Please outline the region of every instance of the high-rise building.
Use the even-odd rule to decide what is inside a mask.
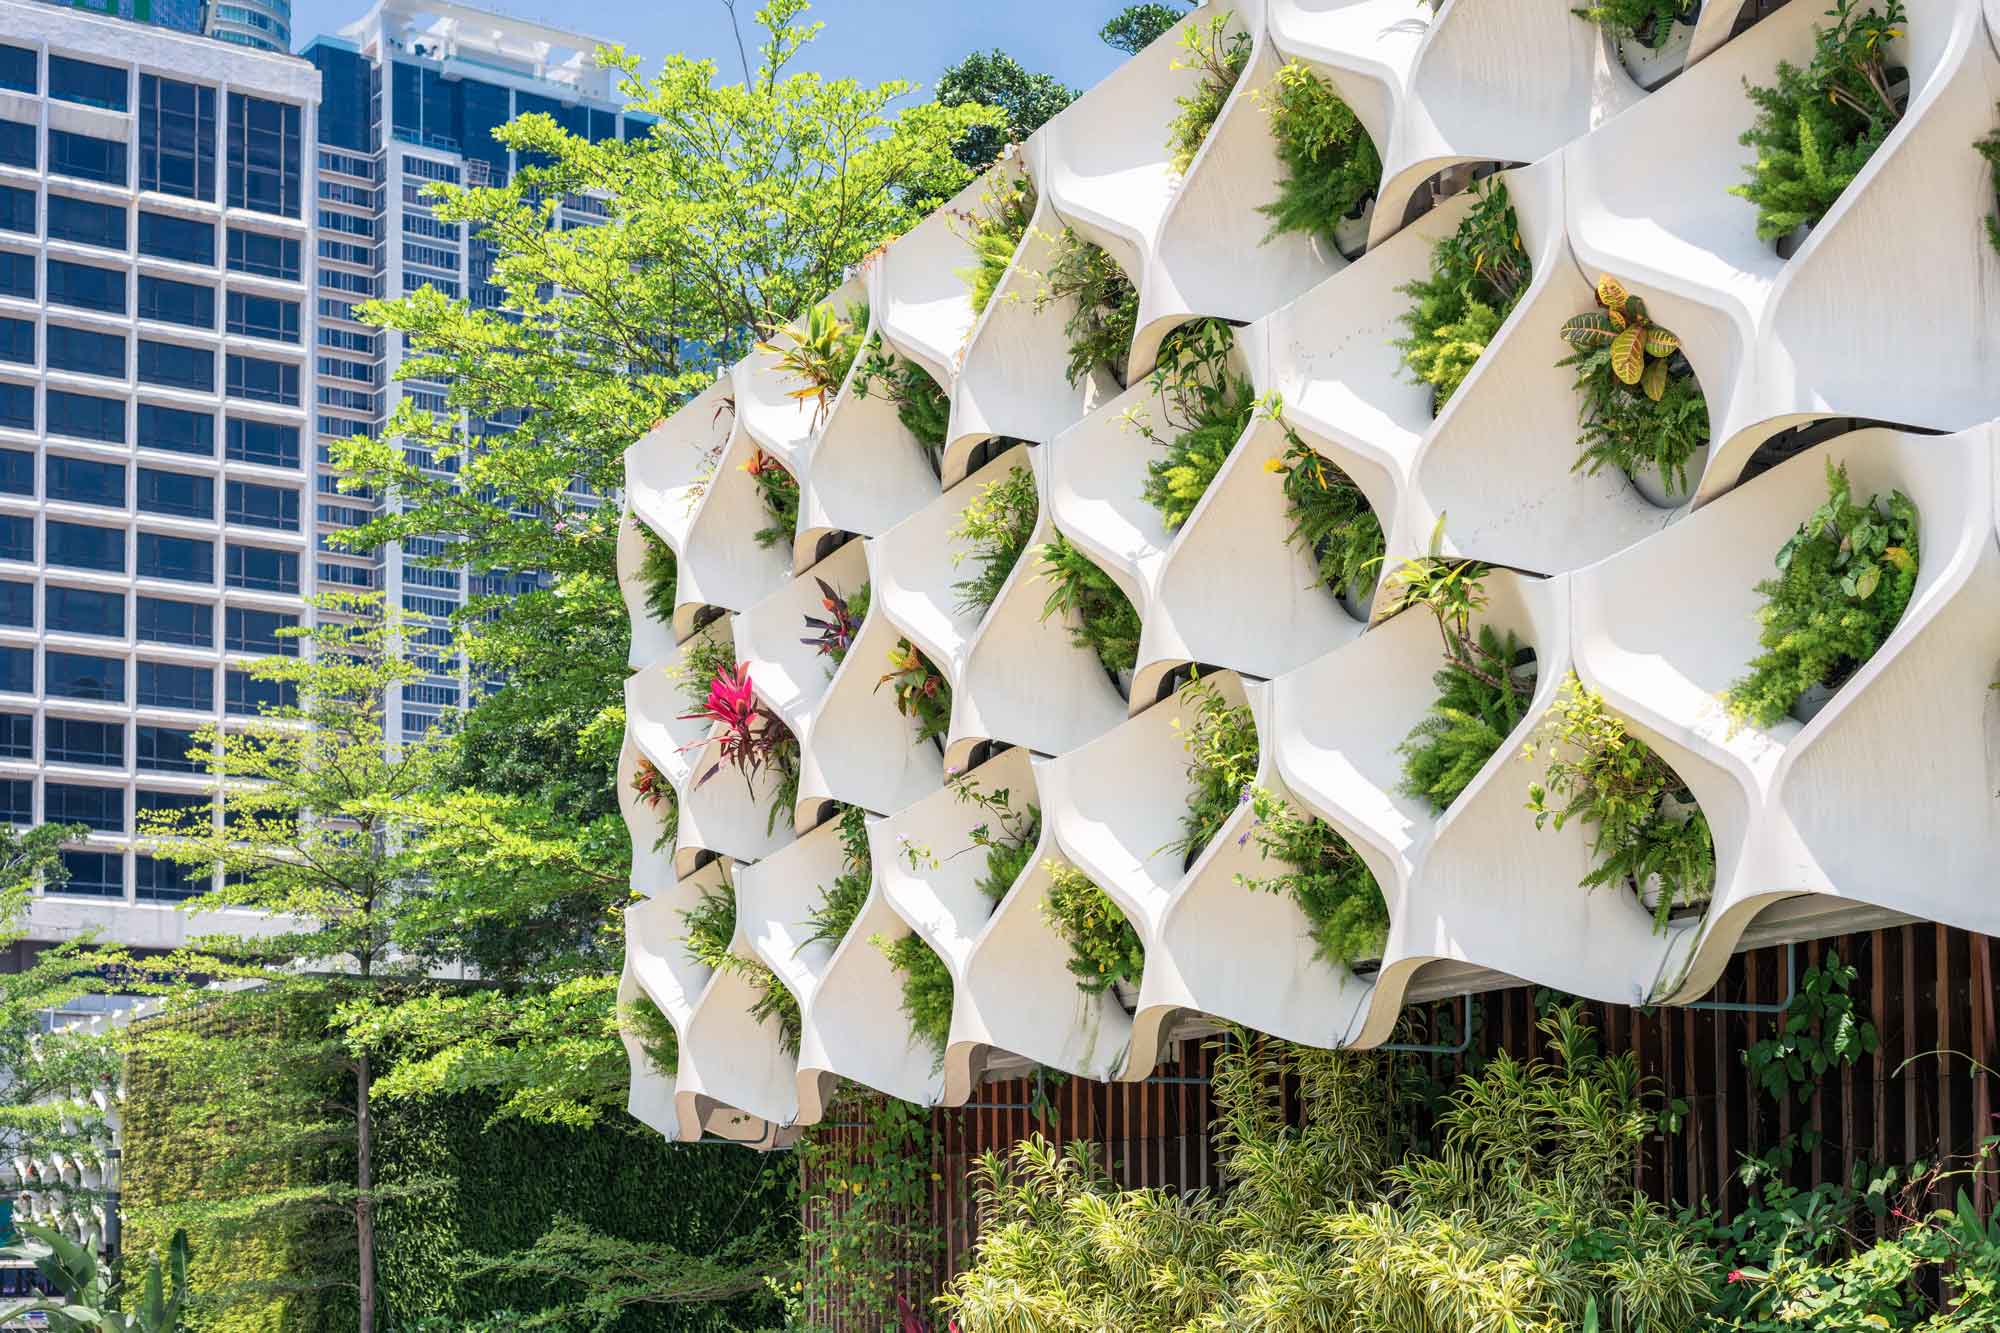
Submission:
[[[367,557],[328,546],[327,537],[370,516],[368,501],[337,494],[326,446],[331,440],[377,432],[403,397],[432,412],[445,412],[445,385],[393,379],[406,353],[401,340],[355,321],[354,306],[369,297],[399,297],[426,285],[479,307],[498,308],[503,292],[492,283],[493,246],[457,224],[439,220],[423,191],[430,184],[502,185],[522,162],[491,133],[521,113],[544,112],[573,133],[596,141],[644,132],[644,119],[622,114],[614,72],[595,61],[596,39],[451,3],[382,0],[363,19],[302,52],[321,72],[324,90],[318,125],[316,406],[319,459],[314,556],[318,583],[325,588],[382,588],[389,604],[434,625],[428,680],[407,686],[389,711],[393,737],[420,733],[467,699],[464,672],[447,647],[442,624],[472,596],[528,591],[539,584],[535,573],[478,574],[420,563],[442,550],[425,542]],[[605,216],[601,200],[573,194],[562,201],[559,226],[595,225]],[[458,422],[473,439],[505,433],[513,421],[484,419]],[[449,480],[455,461],[422,456],[413,446],[412,461]]]
[[[201,34],[204,30],[204,0],[49,0],[49,2],[83,12],[154,25],[191,34]]]
[[[277,632],[298,623],[315,579],[307,529],[314,328],[310,291],[319,73],[304,61],[40,3],[0,0],[0,806],[12,823],[80,823],[89,833],[64,852],[69,882],[33,904],[30,939],[61,939],[93,926],[121,944],[168,948],[206,925],[176,907],[204,884],[134,846],[140,812],[208,803],[207,782],[187,753],[196,728],[254,714],[273,688],[249,677],[250,659],[296,649]]]
[[[207,0],[205,23],[201,30],[215,39],[261,50],[289,53],[291,46],[291,0]],[[193,4],[196,0],[157,0],[161,3]],[[137,4],[143,0],[129,0]]]

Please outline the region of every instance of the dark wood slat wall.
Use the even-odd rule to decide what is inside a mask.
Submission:
[[[1829,1078],[1808,1103],[1775,1104],[1751,1087],[1741,1054],[1775,1025],[1773,1015],[1588,1005],[1607,1051],[1631,1050],[1665,1095],[1689,1104],[1681,1132],[1650,1140],[1635,1173],[1641,1190],[1668,1203],[1724,1202],[1733,1210],[1746,1200],[1736,1166],[1799,1128],[1817,1128],[1824,1141],[1795,1165],[1795,1184],[1847,1179],[1860,1163],[1902,1163],[1968,1154],[1996,1125],[1996,986],[1993,939],[1921,923],[1800,945],[1796,959],[1800,972],[1833,949],[1860,972],[1851,990],[1881,1034],[1880,1050]],[[1003,1152],[1034,1131],[1058,1140],[1089,1139],[1121,1185],[1181,1190],[1219,1186],[1216,1156],[1206,1130],[1213,1113],[1207,1079],[1215,1057],[1202,1041],[1189,1041],[1144,1084],[1106,1084],[1048,1076],[1039,1101],[1033,1076],[987,1084],[969,1107],[933,1111],[935,1176],[930,1219],[943,1245],[930,1285],[915,1300],[967,1265],[977,1234],[977,1207],[967,1172],[984,1152]],[[1476,996],[1472,1050],[1487,1057],[1503,1048],[1524,1059],[1542,1053],[1534,988],[1522,987]],[[1784,948],[1753,951],[1732,961],[1711,999],[1776,1005],[1789,993]],[[1401,1056],[1429,1061],[1435,1076],[1447,1081],[1473,1061],[1467,1056]],[[2000,1180],[1988,1171],[1969,1184],[1983,1208],[2000,1198]],[[1434,1006],[1438,1020],[1455,1026],[1458,1004]],[[928,1266],[912,1255],[912,1284]]]

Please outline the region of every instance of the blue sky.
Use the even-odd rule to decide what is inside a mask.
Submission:
[[[816,0],[807,17],[824,22],[826,28],[801,59],[801,67],[872,82],[901,77],[931,84],[944,67],[968,52],[999,46],[1034,71],[1050,73],[1081,89],[1098,81],[1123,57],[1097,40],[1097,29],[1124,6],[1124,0]],[[497,0],[492,9],[583,31],[591,36],[621,42],[651,65],[674,50],[718,60],[725,78],[738,79],[738,63],[722,0],[603,0],[558,4],[551,0]],[[367,11],[367,0],[294,0],[294,47],[302,50],[314,36],[334,32]],[[762,0],[737,0],[751,56],[755,60],[753,14]]]

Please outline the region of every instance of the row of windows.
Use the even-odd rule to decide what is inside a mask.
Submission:
[[[407,242],[403,244],[403,258],[405,263],[418,264],[455,272],[460,264],[457,252],[430,245]]]
[[[121,445],[127,442],[125,401],[50,389],[46,391],[47,433]],[[143,403],[137,404],[137,447],[213,458],[215,450],[214,414]],[[301,464],[298,426],[240,418],[232,415],[225,418],[225,456],[228,460],[295,470]],[[0,426],[34,431],[34,386],[0,383]]]
[[[122,721],[103,721],[47,716],[43,723],[43,763],[82,766],[124,768],[128,725]],[[200,772],[198,763],[187,755],[194,742],[194,732],[144,725],[137,727],[138,746],[135,767],[148,771]],[[34,761],[35,755],[33,741],[34,719],[30,713],[0,713],[0,758]],[[139,796],[143,802],[148,794],[142,791]]]
[[[50,698],[123,704],[128,702],[127,659],[48,649],[42,650],[42,694]],[[139,661],[132,693],[140,706],[213,711],[213,668]],[[247,671],[224,668],[224,713],[233,716],[256,716],[268,709],[296,706],[296,686],[293,682],[259,679]],[[35,695],[34,648],[0,646],[0,692]]]
[[[103,204],[52,193],[47,196],[47,238],[120,251],[128,249],[129,210],[121,205]],[[138,252],[142,255],[204,266],[214,266],[217,257],[214,223],[142,210],[138,210]],[[226,265],[229,270],[294,281],[301,277],[300,241],[232,226],[227,231]],[[36,235],[36,194],[34,190],[0,185],[0,230]]]
[[[48,886],[45,892],[66,895],[118,898],[124,897],[123,853],[63,850],[60,855],[65,877],[61,884]],[[183,901],[208,891],[212,886],[212,876],[199,876],[186,866],[139,853],[135,857],[135,899],[139,901],[166,902]],[[16,815],[15,823],[31,822]]]
[[[379,357],[381,353],[380,335],[363,333],[338,328],[322,327],[317,332],[317,342],[319,346],[339,350],[359,353],[372,357]]]
[[[49,519],[44,524],[44,562],[47,566],[123,574],[128,568],[125,530]],[[133,564],[137,577],[206,585],[215,583],[215,547],[211,539],[173,536],[142,531],[136,534]],[[224,547],[224,587],[290,594],[300,592],[299,555],[294,552],[228,543]],[[27,516],[0,515],[0,559],[34,562],[34,518]],[[291,494],[294,513],[298,498]]]
[[[122,380],[128,375],[126,336],[49,323],[44,330],[44,356],[47,369]],[[215,350],[141,338],[138,342],[137,382],[202,392],[215,391]],[[300,404],[300,366],[231,353],[225,355],[225,396],[292,407]],[[32,321],[0,319],[0,358],[32,364]],[[262,298],[248,298],[238,307],[245,319],[271,319],[291,327],[290,341],[297,341],[296,307],[287,319],[285,312],[250,304]]]
[[[126,637],[127,595],[123,592],[48,585],[43,592],[43,627],[46,631],[118,638]],[[136,600],[133,638],[140,642],[206,649],[215,648],[215,606],[205,603],[193,603],[141,595]],[[226,651],[297,655],[297,639],[279,633],[297,627],[300,619],[294,614],[231,606],[224,609],[223,647]],[[34,584],[0,579],[0,626],[34,629]]]
[[[376,182],[381,176],[381,165],[372,158],[320,148],[319,153],[319,164],[322,171],[332,171]]]
[[[125,464],[52,456],[45,461],[44,496],[47,500],[118,508],[127,507]],[[137,511],[206,520],[215,517],[215,480],[210,477],[143,467],[137,468],[135,498]],[[225,522],[291,532],[299,530],[299,496],[297,490],[229,479],[225,484]],[[33,496],[33,455],[18,450],[0,450],[0,492]]]
[[[317,251],[320,258],[366,267],[372,267],[378,265],[378,254],[376,248],[330,239],[320,239]]]

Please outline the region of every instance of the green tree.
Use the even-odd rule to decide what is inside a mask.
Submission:
[[[1142,3],[1128,5],[1103,26],[1098,35],[1105,43],[1129,55],[1137,53],[1173,28],[1185,17],[1194,0],[1176,0],[1172,3]]]
[[[952,149],[958,161],[974,171],[982,171],[997,159],[1007,145],[1021,142],[1071,103],[1079,93],[1051,76],[1027,71],[1013,56],[997,49],[971,53],[944,71],[935,88],[938,104],[949,107],[981,105],[997,108],[1005,114],[1005,124],[977,126],[965,132]]]

